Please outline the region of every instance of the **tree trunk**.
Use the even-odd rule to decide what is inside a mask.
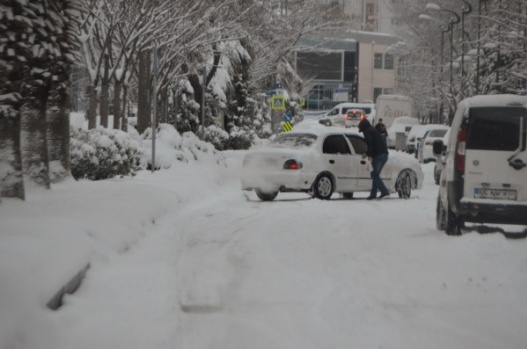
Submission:
[[[59,182],[70,176],[69,149],[70,134],[69,111],[69,97],[65,89],[53,89],[49,98],[46,117],[47,119],[47,139],[50,168],[50,181],[53,183]]]
[[[108,128],[108,117],[110,113],[109,109],[109,92],[110,88],[109,67],[109,59],[106,54],[104,64],[104,74],[101,82],[100,111],[100,123],[103,127]]]
[[[140,53],[139,60],[139,69],[138,78],[139,82],[138,89],[138,101],[137,126],[137,130],[141,135],[151,124],[151,110],[150,99],[151,91],[150,93],[151,79],[151,51],[144,51]]]
[[[88,91],[87,91],[89,103],[87,114],[88,122],[88,129],[92,129],[96,128],[97,109],[98,103],[97,88],[95,85],[91,84],[88,87]]]
[[[15,197],[24,200],[25,196],[22,168],[22,164],[20,144],[20,117],[10,117],[0,116],[0,197]]]
[[[122,83],[118,81],[116,78],[114,85],[113,106],[113,129],[117,129],[116,130],[120,129],[120,125],[122,117],[123,112],[122,114],[121,101],[121,95]]]
[[[48,190],[50,187],[48,148],[47,143],[46,110],[49,93],[48,90],[49,86],[45,85],[40,87],[29,87],[22,93],[23,99],[20,111],[21,113],[21,142],[23,171],[25,176],[37,185],[46,187]]]
[[[202,83],[198,75],[192,74],[188,75],[188,79],[194,91],[194,99],[200,106],[199,117],[199,121],[197,124],[197,129],[193,129],[192,131],[197,134],[201,125],[202,119],[201,121],[202,110],[204,107],[202,100],[202,97],[204,92],[202,87]]]
[[[122,104],[122,111],[123,118],[121,124],[121,130],[125,132],[129,131],[128,130],[128,119],[130,108],[128,101],[127,102],[128,96],[128,87],[125,83],[125,85],[123,85]]]

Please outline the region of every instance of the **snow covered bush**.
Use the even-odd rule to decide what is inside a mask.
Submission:
[[[204,134],[204,140],[214,145],[215,148],[219,150],[226,150],[225,146],[229,138],[229,134],[222,129],[214,125],[211,125],[205,129]]]
[[[141,159],[143,155],[138,143],[131,138],[127,133],[117,130],[110,130],[102,128],[88,130],[74,129],[71,130],[70,144],[70,159],[71,173],[75,179],[82,179],[99,180],[111,178],[119,176],[135,175],[137,171],[141,169]]]

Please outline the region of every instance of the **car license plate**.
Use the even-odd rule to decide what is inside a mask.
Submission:
[[[474,198],[484,199],[507,200],[517,200],[517,191],[515,190],[493,189],[489,188],[474,188]]]

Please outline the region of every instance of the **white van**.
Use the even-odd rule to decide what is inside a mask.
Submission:
[[[441,173],[436,215],[437,229],[446,231],[447,235],[460,235],[465,222],[523,225],[527,225],[527,97],[512,95],[490,95],[471,97],[460,102],[453,120],[448,140],[445,162],[445,166]],[[438,154],[443,150],[443,141],[435,141],[433,153]]]
[[[415,117],[414,112],[414,102],[412,98],[408,96],[402,95],[388,95],[382,94],[377,97],[375,108],[377,112],[377,118],[382,119],[384,124],[388,128],[391,126],[395,119],[406,116],[407,117]]]
[[[368,120],[373,124],[375,117],[375,104],[371,103],[353,103],[348,102],[344,103],[341,103],[337,105],[319,119],[319,123],[328,126],[336,125],[341,126],[345,126],[345,118],[346,112],[350,109],[362,109],[365,113]]]

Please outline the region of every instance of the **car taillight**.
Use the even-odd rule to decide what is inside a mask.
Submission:
[[[457,138],[457,143],[455,157],[455,167],[456,171],[460,174],[464,174],[465,166],[466,143],[468,132],[468,122],[464,121],[458,133]]]
[[[292,159],[285,161],[283,168],[287,170],[297,170],[302,168],[302,163]]]

